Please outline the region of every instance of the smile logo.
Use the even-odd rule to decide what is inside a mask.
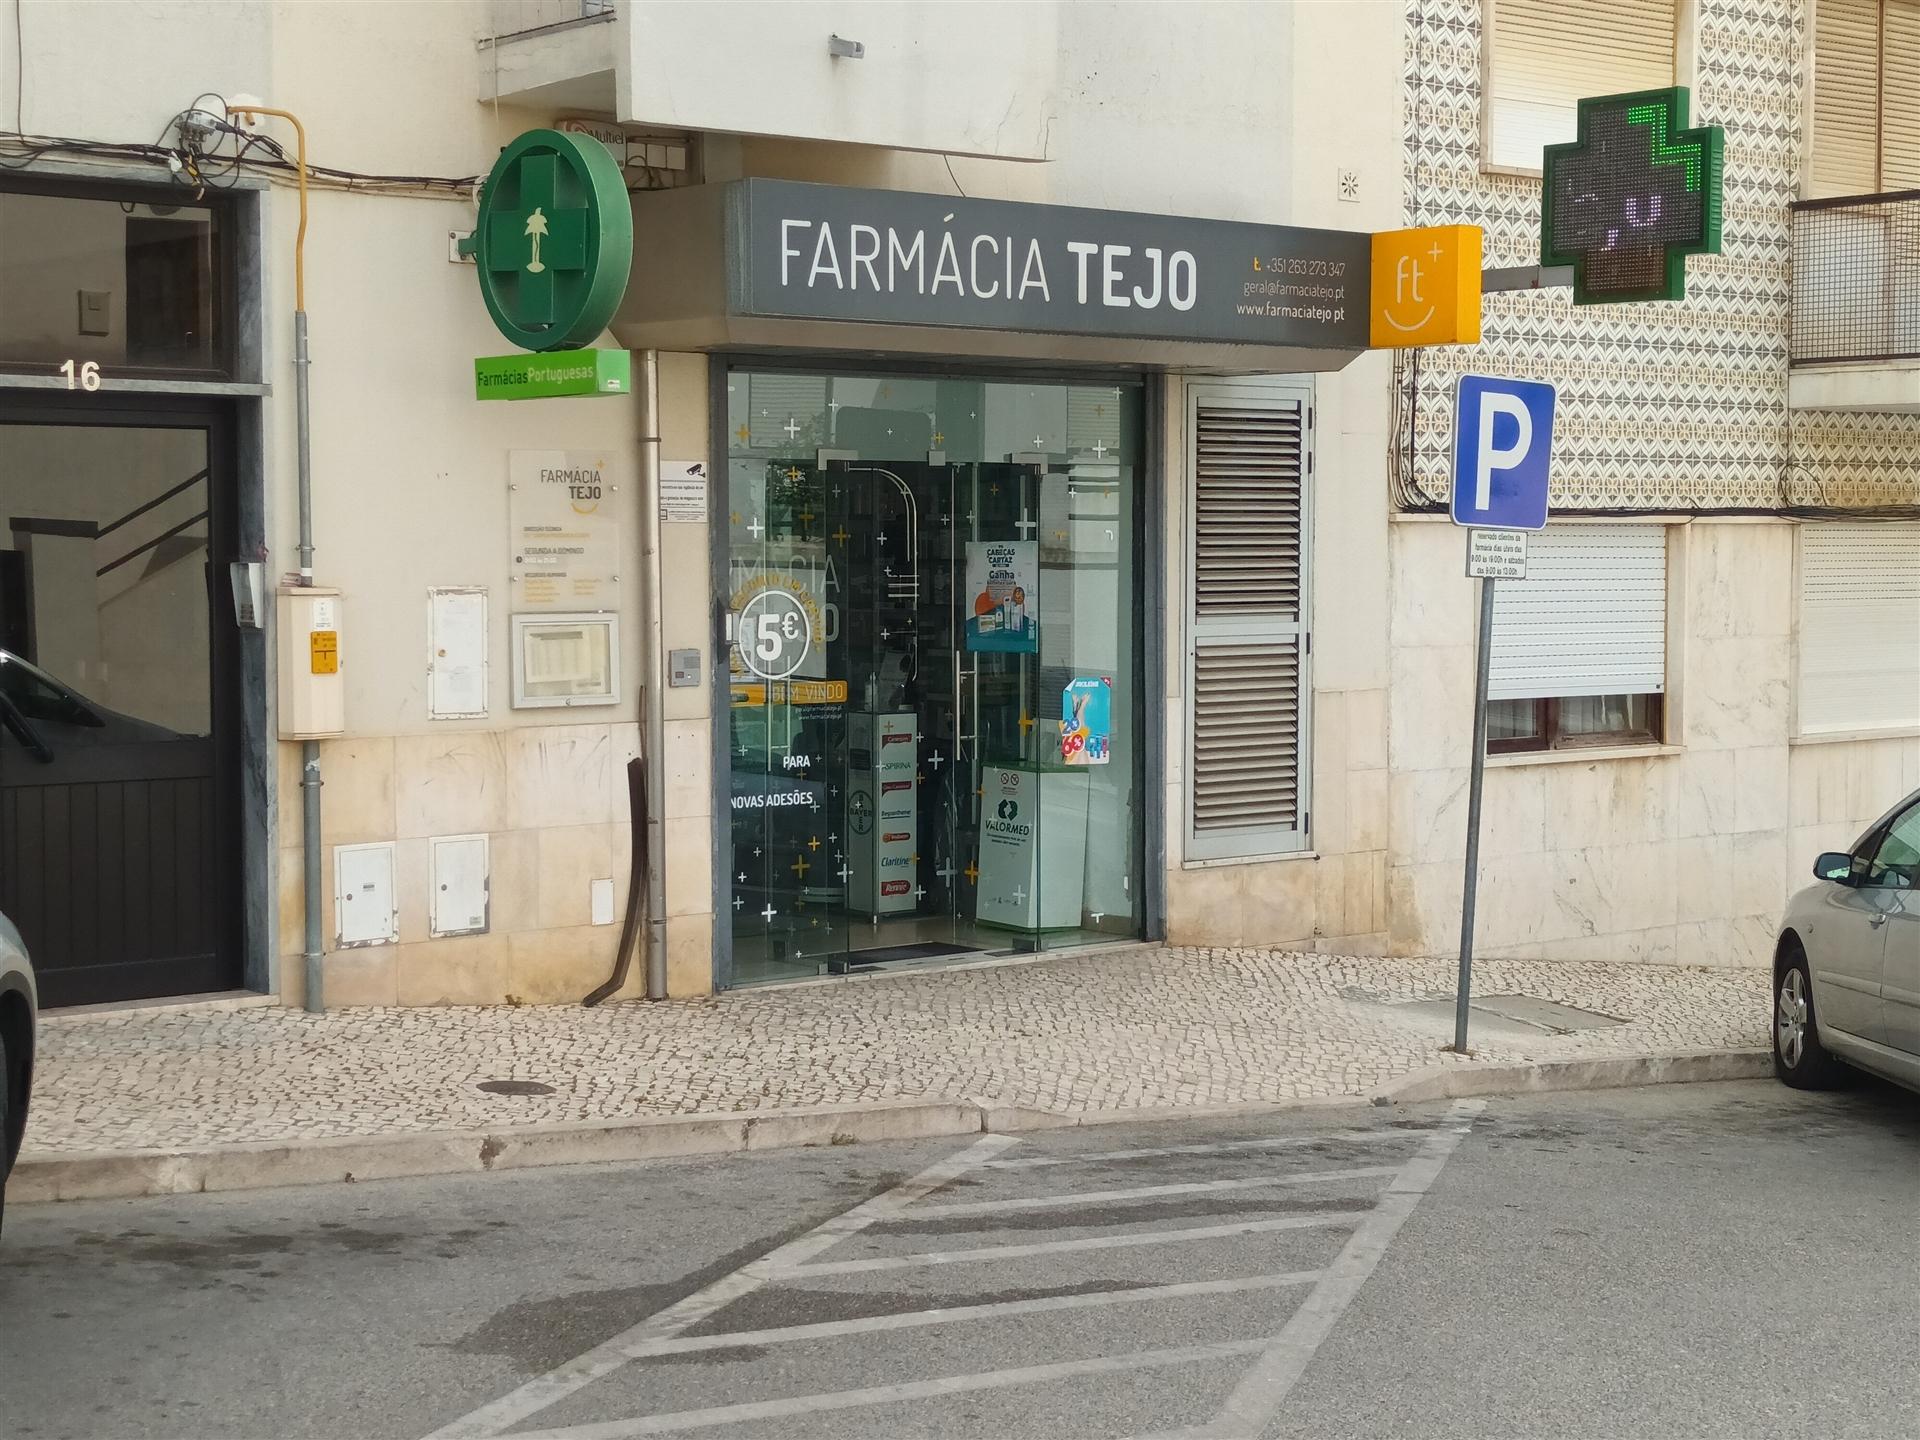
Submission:
[[[1387,232],[1372,236],[1370,344],[1377,348],[1479,342],[1482,232],[1474,226],[1442,226]]]

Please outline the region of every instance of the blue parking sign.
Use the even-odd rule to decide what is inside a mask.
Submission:
[[[1457,381],[1450,514],[1455,524],[1474,528],[1531,531],[1546,528],[1556,387],[1549,383],[1462,374]]]

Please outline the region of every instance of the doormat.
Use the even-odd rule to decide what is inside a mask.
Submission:
[[[859,950],[829,962],[828,969],[831,974],[848,974],[887,963],[983,953],[978,947],[942,942],[923,942]]]

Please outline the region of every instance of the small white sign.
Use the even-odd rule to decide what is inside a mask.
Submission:
[[[660,517],[665,522],[704,523],[709,519],[707,474],[704,462],[682,462],[662,461],[660,475]]]
[[[1527,541],[1526,532],[1476,529],[1469,529],[1466,573],[1469,577],[1501,579],[1524,579],[1526,575]]]

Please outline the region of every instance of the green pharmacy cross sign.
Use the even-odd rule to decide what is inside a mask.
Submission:
[[[632,212],[620,169],[603,143],[589,136],[542,129],[523,133],[504,149],[484,184],[475,233],[461,243],[461,254],[475,257],[483,300],[500,331],[520,349],[540,352],[575,349],[588,345],[602,333],[618,309],[630,274],[633,243]]]
[[[1683,299],[1685,294],[1685,260],[1689,254],[1719,253],[1721,246],[1724,131],[1716,125],[1689,129],[1689,93],[1684,86],[1579,100],[1577,141],[1544,147],[1541,265],[1574,268],[1573,298],[1576,304]]]

